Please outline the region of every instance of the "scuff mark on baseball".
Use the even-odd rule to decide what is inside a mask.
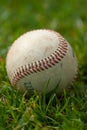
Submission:
[[[56,93],[60,93],[61,92],[72,84],[77,75],[78,66],[77,59],[69,43],[58,33],[54,31],[50,30],[42,29],[37,29],[39,30],[34,30],[26,33],[21,36],[16,40],[14,42],[9,50],[7,54],[6,61],[6,68],[8,76],[12,85],[20,91],[24,92],[27,90],[29,94],[33,93],[33,90],[37,90],[38,92],[43,93],[47,82],[50,81],[48,86],[47,89],[47,93],[55,89],[56,86],[59,82],[59,85],[56,91]]]

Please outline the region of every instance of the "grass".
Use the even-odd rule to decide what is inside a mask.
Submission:
[[[7,0],[6,2],[2,1],[0,3],[0,59],[0,130],[56,130],[87,130],[87,65],[87,37],[87,15],[86,10],[87,0],[65,0],[61,1],[55,0],[54,1],[50,0],[44,0],[43,2],[39,0],[37,1],[33,0],[29,2],[28,0],[22,1],[16,1]],[[26,96],[21,94],[14,89],[9,82],[6,71],[5,66],[5,62],[6,56],[8,49],[14,40],[22,34],[30,30],[36,29],[39,28],[45,28],[52,29],[61,33],[70,43],[74,49],[76,53],[78,59],[79,69],[78,79],[74,85],[73,85],[72,89],[68,91],[64,91],[63,96],[60,100],[54,92],[49,99],[46,98],[47,95],[45,94],[41,97],[35,92],[33,96],[29,99],[24,98]]]

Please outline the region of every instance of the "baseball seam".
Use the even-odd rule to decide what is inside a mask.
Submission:
[[[12,76],[13,74],[11,82],[13,85],[17,85],[15,84],[21,79],[28,75],[32,75],[31,74],[46,70],[46,69],[51,68],[61,61],[63,59],[67,52],[68,48],[67,49],[68,45],[68,44],[66,40],[60,35],[58,35],[59,39],[60,42],[58,47],[55,51],[54,53],[53,53],[49,56],[48,57],[41,60],[35,61],[37,62],[30,63],[26,65],[20,67],[14,72],[13,72]]]
[[[71,83],[72,86],[74,83],[78,78],[78,67],[77,65],[77,69],[73,79]]]

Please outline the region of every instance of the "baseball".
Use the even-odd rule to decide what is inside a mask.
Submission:
[[[69,87],[74,81],[76,77],[77,73],[78,66],[76,57],[69,43],[58,33],[54,31],[50,30],[42,29],[37,29],[39,30],[34,30],[26,33],[21,36],[16,40],[14,42],[10,48],[7,54],[6,61],[6,68],[9,79],[12,85],[13,86],[20,91],[24,93],[26,90],[30,95],[35,90],[41,93],[42,93],[46,90],[47,94],[48,93],[52,91],[56,88],[56,93],[57,93],[63,92],[63,90]],[[49,82],[47,86],[47,84],[48,80]]]

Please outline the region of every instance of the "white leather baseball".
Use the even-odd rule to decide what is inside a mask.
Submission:
[[[54,31],[43,29],[39,29],[41,30],[36,30],[28,32],[19,37],[12,45],[8,52],[6,60],[6,67],[8,76],[12,85],[16,87],[19,91],[25,92],[27,89],[30,94],[31,94],[33,90],[36,90],[42,93],[44,92],[47,83],[49,80],[49,83],[46,92],[47,90],[47,93],[53,90],[58,84],[58,87],[56,91],[56,93],[60,93],[61,92],[66,88],[70,86],[76,77],[77,73],[77,68],[78,70],[77,64],[77,60],[75,55],[71,47],[67,41],[58,33]]]

